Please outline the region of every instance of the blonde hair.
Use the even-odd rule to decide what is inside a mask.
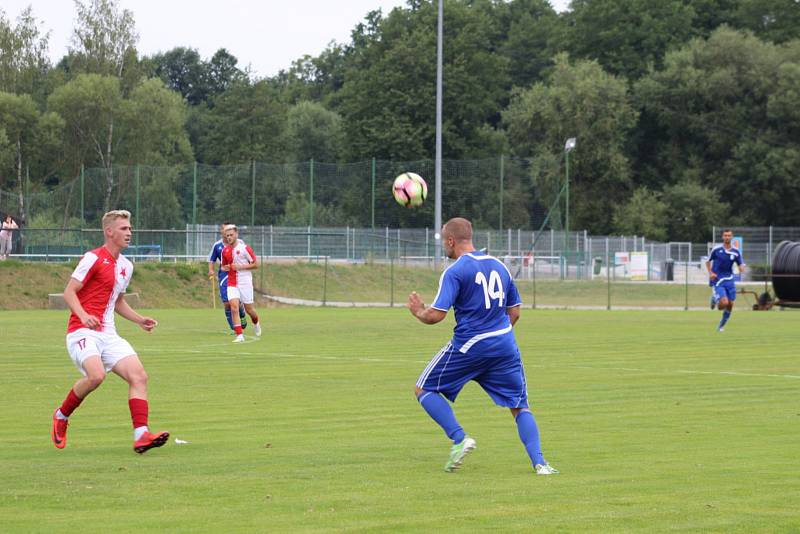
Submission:
[[[113,222],[119,219],[124,219],[131,220],[131,213],[126,210],[113,210],[104,214],[102,220],[102,224],[103,228],[111,226]]]

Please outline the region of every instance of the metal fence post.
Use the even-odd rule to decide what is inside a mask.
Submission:
[[[394,307],[394,260],[393,257],[390,261],[390,307]]]
[[[771,224],[769,227],[769,237],[767,254],[767,258],[768,272],[771,278],[772,270],[772,265],[771,260],[772,262],[773,244],[773,227]]]
[[[80,181],[80,199],[81,221],[81,228],[83,229],[85,226],[85,198],[84,194],[85,188],[85,169],[84,164],[81,164]]]
[[[251,172],[251,220],[250,225],[253,226],[255,225],[255,210],[256,198],[255,194],[256,176],[256,165],[254,159],[251,162],[252,167]]]
[[[328,256],[326,255],[324,259],[324,266],[323,287],[322,306],[325,307],[327,298],[327,285],[328,263]]]
[[[688,255],[685,264],[685,306],[684,308],[687,312],[689,308],[688,304],[689,298],[688,292],[689,294],[689,270],[688,272],[689,266],[689,258]]]
[[[499,205],[499,229],[502,230],[504,222],[503,217],[504,204],[503,206],[504,198],[504,157],[501,153],[499,162],[500,180]]]
[[[310,161],[310,167],[309,178],[310,182],[309,203],[309,227],[314,227],[314,220],[313,222],[314,215],[314,162],[313,157]]]
[[[371,163],[371,227],[374,231],[375,227],[375,206],[376,198],[375,194],[376,188],[376,160],[373,156]]]
[[[609,251],[608,242],[608,238],[606,238],[606,259],[607,281],[607,310],[611,311],[611,277]]]
[[[532,274],[532,292],[533,294],[532,309],[536,309],[536,267],[535,265],[536,257],[534,254],[531,258]]]
[[[135,172],[136,186],[135,209],[135,218],[136,224],[138,224],[140,228],[143,227],[142,223],[140,219],[140,167],[137,163]],[[137,248],[136,253],[138,254],[139,237],[138,236],[139,232],[135,232],[135,245]],[[163,246],[162,249],[163,252]]]
[[[264,261],[265,241],[264,228],[262,225],[261,230],[261,243],[260,252],[259,271],[259,275],[260,291],[265,293],[264,288]]]
[[[196,218],[197,210],[197,164],[196,160],[193,164],[193,187],[192,210],[192,224],[195,225],[197,224]]]

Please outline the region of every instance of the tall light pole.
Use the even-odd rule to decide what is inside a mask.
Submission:
[[[569,232],[570,194],[569,169],[569,155],[572,150],[576,148],[576,138],[573,137],[566,140],[564,149],[565,153],[566,182],[565,189],[566,210],[565,219],[565,238],[569,244]]]
[[[442,197],[442,187],[441,164],[442,150],[441,146],[442,132],[442,84],[443,70],[442,66],[443,62],[443,0],[438,0],[437,48],[437,68],[436,91],[436,112],[435,185],[435,217],[434,228],[435,245],[434,266],[438,266],[441,256]]]

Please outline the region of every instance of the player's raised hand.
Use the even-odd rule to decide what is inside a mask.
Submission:
[[[96,316],[88,314],[82,320],[83,324],[88,328],[95,330],[101,326],[101,322]]]
[[[416,316],[420,311],[422,311],[425,307],[424,303],[419,295],[414,291],[409,295],[408,300],[407,306],[411,313]]]
[[[150,333],[159,323],[154,319],[149,317],[142,317],[140,324],[141,328]]]

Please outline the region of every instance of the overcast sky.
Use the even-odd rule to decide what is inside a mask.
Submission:
[[[120,6],[133,12],[140,39],[137,48],[143,56],[181,46],[196,48],[205,60],[220,48],[225,48],[239,59],[241,68],[249,66],[257,76],[271,76],[290,66],[292,61],[304,55],[318,55],[331,41],[348,42],[351,30],[370,11],[381,8],[385,14],[395,7],[405,5],[404,0],[125,0],[119,0]],[[43,31],[50,31],[50,56],[55,62],[66,54],[73,28],[75,15],[74,3],[69,0],[2,0],[0,7],[9,19],[14,20],[25,7],[31,5]],[[549,0],[558,11],[565,9],[570,0]]]

